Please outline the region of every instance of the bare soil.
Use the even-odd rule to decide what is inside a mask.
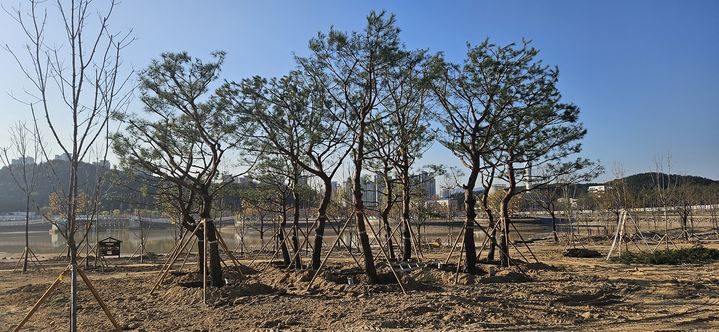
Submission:
[[[563,256],[564,246],[546,242],[532,244],[533,250],[543,263],[521,263],[520,267],[528,277],[515,268],[504,269],[482,263],[480,275],[455,274],[451,265],[442,271],[433,266],[417,269],[400,274],[408,294],[403,294],[386,268],[380,285],[367,285],[352,259],[338,257],[332,261],[327,273],[322,273],[308,291],[307,286],[313,274],[309,271],[287,271],[262,263],[253,266],[262,272],[244,269],[245,277],[230,269],[226,270],[227,286],[207,292],[209,306],[203,304],[201,276],[196,273],[172,273],[153,296],[149,293],[164,258],[158,257],[145,264],[128,264],[126,259],[111,261],[110,265],[117,265],[104,272],[88,270],[88,275],[125,330],[140,331],[335,330],[377,331],[410,330],[660,330],[719,329],[719,263],[671,266],[625,265],[607,262],[602,258],[576,258]],[[67,264],[57,260],[46,260],[47,272],[34,271],[25,275],[11,271],[15,262],[10,258],[0,259],[0,330],[11,330],[24,316]],[[69,298],[68,277],[24,327],[28,331],[65,330],[68,324]],[[107,331],[113,328],[86,287],[80,284],[79,331]],[[428,261],[444,261],[448,249],[429,253]],[[585,247],[606,254],[609,244],[601,243]],[[347,277],[353,277],[354,285],[347,285]]]

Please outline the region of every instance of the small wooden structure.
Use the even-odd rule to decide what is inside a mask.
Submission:
[[[98,249],[99,256],[103,257],[108,256],[117,256],[117,258],[120,258],[120,253],[121,245],[122,241],[112,237],[108,237],[104,239],[99,241],[98,240],[98,245],[99,251]]]

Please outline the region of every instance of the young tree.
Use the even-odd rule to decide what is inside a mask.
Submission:
[[[296,222],[293,234],[293,243],[298,243],[297,239],[300,199],[298,182],[302,170],[318,178],[322,184],[324,189],[318,206],[312,260],[312,269],[318,269],[321,262],[321,252],[325,227],[328,220],[328,209],[332,195],[332,180],[350,151],[347,140],[350,132],[336,117],[335,103],[326,95],[326,82],[307,75],[302,71],[295,71],[286,76],[268,81],[258,77],[234,85],[234,90],[227,93],[226,98],[242,109],[245,116],[258,125],[259,129],[248,144],[262,147],[269,153],[273,153],[287,158],[292,170],[291,184],[295,204],[294,217]]]
[[[387,160],[397,173],[397,178],[402,190],[403,260],[410,260],[412,253],[412,247],[410,218],[411,200],[413,184],[410,172],[415,163],[435,139],[435,134],[429,124],[429,115],[428,96],[431,91],[425,81],[425,76],[423,71],[426,58],[423,51],[408,53],[398,61],[397,66],[391,73],[392,77],[384,81],[388,97],[383,106],[390,113],[377,115],[379,118],[371,122],[368,136],[369,156]]]
[[[671,156],[668,152],[666,156],[659,155],[655,157],[654,162],[655,170],[653,179],[656,192],[657,203],[662,209],[663,216],[665,227],[665,232],[660,242],[666,240],[665,247],[668,250],[670,241],[669,232],[669,226],[670,222],[668,213],[672,209],[671,205],[675,202],[678,183],[678,176],[671,176],[671,169],[672,165],[671,160]]]
[[[39,171],[37,166],[40,160],[40,150],[39,146],[40,140],[39,134],[34,126],[31,130],[24,122],[18,122],[15,126],[10,128],[10,137],[11,147],[3,148],[0,156],[0,160],[9,170],[14,182],[23,193],[25,197],[25,247],[21,259],[23,260],[22,271],[23,274],[27,272],[28,262],[29,256],[32,252],[29,247],[29,225],[32,196],[37,182]],[[9,152],[18,158],[19,162],[15,163],[10,157]]]
[[[540,208],[547,212],[550,216],[552,220],[553,235],[555,242],[559,241],[556,225],[556,212],[558,200],[562,197],[566,187],[591,180],[595,178],[603,172],[603,168],[597,164],[594,169],[588,172],[584,170],[580,170],[580,172],[574,171],[568,174],[564,174],[557,177],[554,181],[543,186],[538,187],[529,192],[528,196],[530,201]],[[545,171],[550,171],[550,169],[540,168],[535,171],[542,173]],[[552,174],[544,174],[541,178],[551,178]]]
[[[440,56],[434,58],[430,65],[433,81],[432,88],[441,108],[438,117],[441,127],[440,143],[451,151],[469,171],[467,180],[463,185],[464,193],[465,215],[463,244],[466,255],[465,270],[469,273],[476,274],[476,251],[474,237],[474,226],[476,215],[474,189],[480,174],[483,156],[493,153],[497,147],[492,142],[496,135],[495,124],[502,120],[510,110],[512,100],[517,96],[516,85],[527,56],[520,50],[515,50],[512,46],[498,47],[486,41],[476,46],[468,46],[467,56],[462,65],[448,63]]]
[[[239,118],[237,110],[229,103],[219,97],[229,86],[220,86],[217,91],[210,93],[210,85],[217,80],[225,54],[217,51],[213,55],[214,61],[206,63],[185,53],[164,53],[139,75],[145,116],[134,113],[128,114],[117,114],[117,118],[126,124],[125,132],[115,135],[113,145],[115,152],[125,166],[131,169],[138,169],[175,185],[181,197],[191,197],[181,209],[184,216],[181,224],[191,232],[200,222],[203,226],[196,232],[201,272],[205,270],[203,238],[207,236],[209,255],[209,273],[213,287],[220,287],[224,284],[214,222],[211,217],[214,199],[226,183],[215,185],[220,174],[220,166],[227,152],[239,147],[246,133],[250,131]],[[200,220],[195,220],[191,208],[195,199],[197,203],[197,210]]]
[[[377,139],[371,138],[369,144],[378,143],[382,145],[372,148],[377,152],[378,156],[376,159],[372,159],[368,161],[369,169],[374,171],[382,178],[382,183],[377,193],[383,197],[377,199],[382,205],[379,213],[385,233],[385,239],[388,249],[389,259],[396,260],[393,238],[392,229],[389,221],[392,210],[398,200],[398,195],[394,192],[398,182],[393,171],[394,169],[390,163],[390,160],[385,157],[390,153],[389,145],[379,143],[382,142],[387,142],[387,140]],[[376,132],[373,136],[378,134]]]
[[[583,158],[570,159],[582,150],[579,141],[587,134],[582,124],[578,122],[579,109],[576,105],[563,102],[557,87],[558,77],[558,69],[543,65],[536,57],[539,51],[525,42],[520,47],[512,44],[505,48],[516,57],[517,61],[511,61],[512,71],[505,74],[513,83],[510,89],[512,93],[504,98],[503,103],[511,109],[502,120],[497,123],[498,153],[484,156],[486,163],[500,166],[498,177],[508,183],[500,209],[500,217],[503,223],[502,236],[500,243],[502,265],[509,266],[509,227],[511,222],[508,208],[512,199],[518,195],[547,185],[564,176],[591,168],[593,162]],[[532,172],[534,169],[543,169],[543,172]],[[520,182],[525,186],[519,187]]]
[[[362,33],[354,32],[350,34],[331,29],[328,35],[320,34],[310,41],[311,57],[298,59],[301,66],[315,82],[325,82],[324,92],[339,112],[335,114],[336,119],[343,122],[352,135],[352,164],[355,171],[352,176],[355,220],[364,257],[365,271],[370,283],[375,283],[378,279],[365,223],[365,208],[362,198],[361,180],[367,152],[366,141],[370,125],[384,111],[383,105],[389,97],[387,81],[394,79],[392,72],[397,68],[399,60],[406,56],[399,39],[399,30],[395,25],[395,17],[381,12],[371,12],[367,18],[367,26]]]
[[[298,256],[297,253],[299,249],[296,240],[296,236],[293,236],[293,253],[296,262],[292,262],[285,238],[285,230],[288,218],[287,214],[289,209],[290,198],[295,196],[294,174],[290,161],[281,159],[268,154],[262,157],[256,166],[251,177],[259,183],[257,187],[255,202],[254,206],[258,209],[264,209],[280,217],[279,227],[276,236],[276,240],[279,245],[284,265],[289,267],[291,263],[297,263]],[[295,228],[297,221],[295,219]]]
[[[66,226],[61,229],[62,236],[66,239],[70,256],[71,291],[70,302],[70,331],[77,330],[77,244],[75,238],[78,224],[76,220],[80,163],[87,160],[96,143],[106,137],[111,113],[126,106],[128,91],[121,70],[121,52],[132,40],[128,34],[115,34],[110,31],[109,20],[117,2],[111,1],[99,8],[90,0],[59,1],[52,4],[36,0],[30,0],[28,13],[19,10],[13,11],[13,17],[27,36],[28,42],[22,49],[25,53],[16,52],[9,45],[5,45],[17,62],[21,70],[30,82],[34,91],[28,94],[36,127],[42,126],[49,131],[50,141],[44,141],[39,144],[46,160],[50,142],[54,143],[70,163],[70,175],[62,189]],[[53,40],[46,32],[51,29],[50,22],[58,22],[63,40]],[[69,119],[69,128],[62,128],[60,118]],[[57,15],[58,20],[49,20],[48,15]],[[97,23],[92,22],[94,17],[98,18]]]

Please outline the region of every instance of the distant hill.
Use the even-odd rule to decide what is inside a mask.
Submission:
[[[707,178],[696,176],[660,173],[660,175],[664,180],[665,183],[675,183],[679,185],[702,186],[707,186],[717,184],[719,184],[719,181],[712,180]],[[645,189],[655,188],[656,184],[657,172],[648,172],[646,173],[641,173],[628,176],[623,179],[630,190],[638,191]],[[618,180],[613,180],[606,183],[610,185]]]

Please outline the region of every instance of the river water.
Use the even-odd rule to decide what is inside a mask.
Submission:
[[[91,244],[108,237],[112,237],[122,241],[121,254],[128,257],[139,247],[141,234],[146,235],[146,250],[155,253],[167,253],[173,248],[180,233],[175,226],[163,223],[150,224],[143,232],[137,227],[129,227],[121,222],[118,226],[100,227],[96,234],[95,229],[91,230],[88,237]],[[272,250],[271,239],[277,228],[275,223],[267,222],[262,225],[256,222],[246,222],[244,228],[244,236],[240,236],[242,225],[236,225],[228,219],[217,225],[228,247],[237,251],[250,251],[260,249],[264,243],[268,243],[267,250]],[[29,237],[30,248],[38,255],[60,254],[66,247],[66,242],[59,232],[51,232],[49,224],[37,221],[30,224]],[[432,242],[450,246],[461,229],[461,221],[432,220],[422,227],[421,234],[422,243]],[[0,257],[16,256],[23,251],[25,244],[24,223],[4,223],[0,222]],[[528,219],[514,221],[525,239],[545,237],[551,232],[551,225],[540,219]],[[326,227],[324,240],[326,245],[333,243],[344,220],[335,220]],[[348,227],[343,236],[343,240],[351,246],[357,246],[356,231],[355,227]],[[300,242],[312,222],[303,220],[301,224]],[[481,241],[485,238],[483,231],[475,230],[475,238]],[[381,237],[383,233],[377,223],[373,222],[373,227]],[[310,241],[314,240],[314,232],[310,232]],[[289,234],[291,227],[287,225],[285,232]],[[518,240],[517,234],[513,233],[511,237]],[[398,230],[395,238],[402,238]],[[78,234],[76,238],[80,242],[82,235]],[[371,241],[373,238],[372,232],[368,230]],[[260,229],[265,233],[261,238]],[[244,248],[238,244],[244,243]]]

